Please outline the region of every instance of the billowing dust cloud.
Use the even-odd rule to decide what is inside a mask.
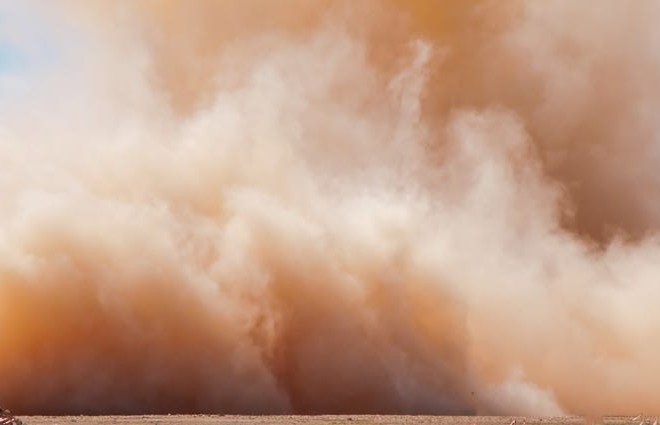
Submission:
[[[148,0],[116,2],[67,0],[59,2],[0,2],[0,38],[23,57],[12,70],[0,71],[0,404],[20,413],[249,413],[618,414],[657,413],[660,378],[660,237],[660,144],[660,31],[660,2],[643,0],[454,1]]]

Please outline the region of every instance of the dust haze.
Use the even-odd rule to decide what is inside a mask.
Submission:
[[[660,379],[660,180],[656,172],[660,163],[660,2],[651,0],[367,1],[240,0],[0,1],[0,40],[17,52],[16,66],[0,71],[0,404],[22,414],[200,413],[601,414],[657,414]]]

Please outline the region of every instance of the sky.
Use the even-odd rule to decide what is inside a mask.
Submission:
[[[13,69],[15,65],[17,60],[16,53],[13,48],[13,47],[6,43],[0,41],[0,72],[5,73],[9,72]]]

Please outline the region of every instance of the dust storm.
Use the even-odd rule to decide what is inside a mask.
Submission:
[[[16,50],[17,66],[0,71],[0,404],[22,414],[204,413],[601,414],[654,413],[660,381],[660,268],[660,181],[655,173],[660,162],[660,85],[659,2],[602,0],[408,1],[277,0],[0,2],[0,41]]]

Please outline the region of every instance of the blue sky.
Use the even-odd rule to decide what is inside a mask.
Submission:
[[[15,68],[18,64],[19,60],[19,56],[17,51],[13,47],[7,43],[0,40],[0,73],[8,72]]]
[[[38,9],[27,3],[15,2],[4,2],[0,0],[0,74],[23,74],[29,69],[46,65],[54,60],[55,48],[59,41],[59,35],[53,26],[52,20],[47,13],[49,9]]]

